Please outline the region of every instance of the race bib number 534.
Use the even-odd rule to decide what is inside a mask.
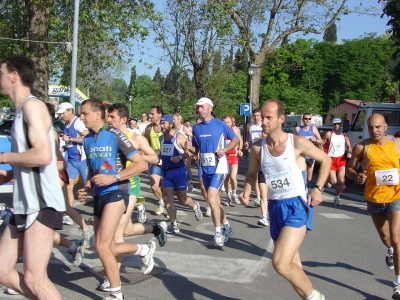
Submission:
[[[296,188],[294,182],[293,177],[290,171],[285,171],[283,172],[271,174],[266,176],[266,183],[269,189],[272,189],[274,192],[279,193],[285,192]]]

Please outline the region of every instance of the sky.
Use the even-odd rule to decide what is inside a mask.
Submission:
[[[344,40],[360,38],[361,37],[368,33],[377,33],[377,35],[382,35],[390,28],[386,25],[388,21],[388,17],[380,18],[380,16],[350,14],[346,15],[342,15],[339,21],[336,22],[337,28],[337,40],[339,44]],[[133,60],[132,66],[135,65],[137,75],[149,75],[152,79],[157,68],[160,67],[161,73],[166,76],[170,69],[169,63],[158,63],[154,57],[161,51],[153,45],[152,37],[149,37],[144,46],[149,50],[141,55],[135,53]],[[301,32],[297,37],[309,39],[313,38],[319,40],[323,40],[323,34],[318,35],[310,34],[304,36]],[[364,6],[376,6],[381,9],[381,5],[377,4],[378,0],[363,0],[362,2]],[[129,85],[130,75],[130,67],[129,70],[123,74],[123,78]],[[348,0],[347,5],[351,8],[352,5],[359,4],[359,1],[353,0]],[[288,38],[292,41],[296,39],[296,34]],[[143,62],[146,62],[154,67],[150,68],[144,63]]]

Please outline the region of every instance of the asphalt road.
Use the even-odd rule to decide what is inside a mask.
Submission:
[[[126,299],[275,299],[300,299],[289,284],[274,271],[270,261],[273,245],[268,228],[258,226],[257,221],[260,215],[260,209],[251,205],[247,207],[241,205],[226,208],[229,220],[235,231],[233,235],[222,249],[213,248],[213,238],[214,230],[211,218],[205,217],[198,223],[191,211],[179,205],[178,218],[180,225],[180,233],[168,237],[168,243],[162,248],[157,248],[154,257],[156,264],[153,276],[144,276],[137,272],[140,265],[140,258],[133,256],[126,257],[123,264],[122,281],[122,289]],[[333,197],[334,189],[327,189],[324,193],[324,202],[315,211],[312,231],[308,233],[300,251],[304,268],[315,288],[323,292],[327,299],[391,299],[394,271],[387,269],[385,262],[386,249],[382,244],[369,216],[362,198],[362,186],[351,185],[349,193],[343,195],[342,206],[333,206]],[[102,269],[101,264],[93,249],[87,249],[84,261],[79,267],[73,267],[66,249],[55,246],[49,267],[49,277],[56,285],[63,299],[101,299],[108,294],[94,290],[102,278],[97,275]],[[146,197],[147,215],[149,223],[167,220],[164,215],[158,216],[154,213],[157,203],[151,192],[146,175],[142,175],[142,193]],[[65,226],[61,233],[72,239],[81,238],[81,232],[77,226]],[[76,207],[86,218],[90,217],[93,209],[92,203],[82,204],[77,202]],[[248,161],[241,159],[239,171],[239,191],[242,186]],[[198,183],[195,179],[195,191],[189,195],[200,202],[205,212],[205,203],[198,189]],[[128,242],[146,243],[152,235],[127,238]],[[3,293],[4,287],[0,292],[0,299],[22,299],[22,296],[10,296]],[[10,203],[10,195],[4,187],[1,202]],[[197,175],[197,170],[193,167],[194,179]],[[20,261],[17,268],[21,268]],[[137,218],[134,212],[133,219]]]

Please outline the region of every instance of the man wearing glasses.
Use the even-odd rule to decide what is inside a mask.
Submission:
[[[294,130],[293,134],[296,135],[302,136],[308,139],[312,142],[317,146],[323,143],[323,141],[316,127],[312,125],[311,124],[312,115],[306,112],[303,116],[303,126],[297,126]],[[311,157],[306,156],[305,158],[307,167],[307,182],[311,181],[314,167],[315,160],[310,158]]]
[[[351,156],[352,148],[350,142],[348,138],[345,134],[340,128],[341,122],[340,118],[334,118],[332,122],[333,126],[333,130],[326,132],[323,143],[325,152],[331,157],[332,163],[330,171],[328,180],[332,185],[337,184],[336,189],[336,194],[334,200],[334,205],[341,205],[339,198],[344,185],[345,177],[346,157],[345,159],[346,146],[347,148],[347,157],[350,158]]]

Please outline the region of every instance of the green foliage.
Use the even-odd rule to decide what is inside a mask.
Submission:
[[[323,40],[326,42],[336,43],[337,41],[337,27],[335,23],[334,23],[326,29],[324,33]]]
[[[108,101],[114,103],[127,103],[127,96],[126,98],[127,91],[127,87],[126,82],[122,79],[112,79],[110,83],[103,82],[94,84],[91,89],[91,96],[98,99]]]
[[[387,24],[390,28],[389,32],[391,33],[391,38],[394,42],[395,50],[392,57],[395,62],[393,68],[393,74],[395,80],[400,80],[400,22],[400,0],[392,0],[387,2],[384,8],[382,16],[386,14],[390,19]]]

